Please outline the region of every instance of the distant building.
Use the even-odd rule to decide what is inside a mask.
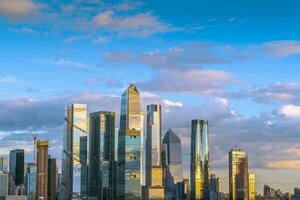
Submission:
[[[248,177],[249,184],[248,182],[249,194],[249,200],[255,200],[256,198],[256,187],[255,180],[255,176],[254,174],[250,174],[250,172]]]
[[[44,141],[40,140],[38,141],[37,142],[37,170],[36,189],[36,198],[39,199],[43,198],[45,199],[47,198],[47,194],[48,172],[48,141]]]
[[[300,200],[300,188],[294,188],[294,193],[293,200]]]
[[[209,140],[208,129],[208,121],[204,120],[192,120],[191,133],[191,149],[190,172],[190,200],[205,200],[209,199],[209,153],[208,144]]]
[[[80,139],[82,136],[86,136],[87,128],[87,104],[72,104],[67,106],[66,113],[66,130],[64,134],[64,144],[62,158],[62,178],[60,192],[60,200],[68,200],[72,198],[74,192],[74,196],[79,195],[81,191],[80,187],[81,175],[81,171],[82,169],[80,161]]]
[[[142,173],[143,161],[142,163],[143,158],[141,154],[142,153],[143,118],[143,114],[140,107],[141,105],[139,92],[134,84],[131,84],[122,95],[121,100],[120,124],[119,128],[118,143],[118,188],[117,192],[118,196],[118,200],[129,199],[140,199],[141,195],[141,188],[143,172]]]
[[[178,188],[175,188],[176,184],[183,181],[183,171],[182,162],[181,145],[181,141],[177,135],[170,129],[169,129],[165,135],[163,139],[163,153],[164,161],[163,159],[165,173],[164,180],[166,198],[167,199],[175,198],[176,196],[176,191],[177,189],[177,194],[179,194],[179,192]]]
[[[8,162],[7,157],[1,156],[0,157],[0,171],[4,172],[8,172]]]
[[[8,195],[9,183],[9,178],[8,174],[2,171],[0,171],[0,196],[4,196]]]
[[[10,156],[9,169],[12,174],[14,183],[17,186],[22,185],[24,182],[24,149],[18,149],[10,151]]]
[[[26,171],[26,179],[25,177],[26,183],[26,189],[28,200],[35,200],[36,188],[36,174],[37,170],[36,167],[36,163],[28,163]]]
[[[232,149],[229,153],[229,199],[232,200],[248,200],[248,156],[245,151],[244,151],[240,149]]]
[[[98,199],[105,200],[112,200],[116,199],[116,186],[117,176],[115,156],[115,112],[108,112],[101,111],[89,114],[89,126],[90,124],[89,133],[89,191],[89,197],[94,197]]]
[[[27,200],[27,196],[23,195],[9,195],[1,197],[0,196],[0,200]]]
[[[210,187],[209,192],[210,190],[209,194],[210,192],[209,200],[221,200],[220,193],[220,182],[219,178],[217,178],[215,174],[211,174],[210,179]]]
[[[49,156],[48,161],[48,170],[47,193],[47,200],[56,200],[56,194],[57,196],[56,190],[57,174],[57,170],[56,159]]]

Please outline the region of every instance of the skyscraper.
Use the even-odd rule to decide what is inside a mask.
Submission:
[[[248,183],[249,191],[249,200],[255,200],[256,198],[256,189],[255,178],[255,174],[253,174],[249,173],[249,179],[248,177],[249,185]]]
[[[49,156],[48,161],[48,168],[47,191],[47,200],[56,200],[56,188],[57,170],[56,159]]]
[[[190,172],[190,185],[191,189],[190,192],[190,196],[191,200],[204,200],[209,199],[209,159],[208,140],[209,142],[208,133],[208,121],[204,120],[192,120],[191,139],[191,149]]]
[[[27,194],[28,200],[35,200],[36,188],[36,174],[37,170],[36,167],[36,163],[28,163],[27,169],[26,172],[26,184]]]
[[[0,196],[4,196],[8,195],[9,178],[9,175],[3,171],[0,171]]]
[[[229,153],[229,199],[232,200],[248,200],[248,157],[245,151],[244,151],[240,149],[232,149]]]
[[[220,196],[220,182],[219,178],[217,178],[215,174],[211,174],[210,181],[210,185],[209,194],[210,192],[209,200],[217,200],[221,199]]]
[[[62,158],[62,180],[60,194],[60,200],[67,200],[72,199],[73,192],[79,194],[81,190],[80,187],[81,174],[80,151],[80,137],[85,136],[87,131],[87,105],[83,104],[72,104],[67,107],[66,114],[66,130],[64,136],[64,144]]]
[[[47,192],[48,174],[48,141],[43,141],[39,140],[38,142],[37,140],[37,170],[36,189],[36,199],[45,198],[46,200],[47,196]]]
[[[8,172],[8,164],[7,157],[1,156],[0,157],[0,171],[4,172]]]
[[[90,114],[89,119],[90,123],[89,134],[89,194],[90,197],[95,197],[102,200],[112,200],[116,199],[116,186],[117,176],[115,156],[115,112],[107,112],[101,111],[99,112],[95,112]]]
[[[142,176],[141,167],[141,137],[143,129],[143,116],[141,112],[140,105],[140,95],[135,85],[131,84],[123,94],[121,98],[121,102],[120,123],[118,141],[118,199],[139,199],[141,191],[141,174]]]
[[[146,162],[146,186],[142,188],[145,193],[144,198],[147,199],[164,199],[163,172],[161,153],[162,153],[161,148],[162,131],[161,122],[161,106],[152,104],[147,106],[147,124],[146,147],[146,154],[145,158]]]
[[[153,105],[153,104],[147,106],[147,125],[146,146],[146,184],[147,186],[151,186],[152,172],[152,167],[155,166],[161,166],[161,139],[162,135],[161,118],[161,106],[159,105]]]
[[[183,181],[183,171],[182,162],[181,145],[181,141],[175,133],[170,129],[169,129],[165,135],[163,139],[163,146],[164,156],[163,164],[164,162],[165,178],[164,176],[166,198],[172,198],[176,197],[176,191],[175,184]]]
[[[80,193],[82,197],[87,197],[88,193],[88,152],[88,137],[86,136],[81,136],[80,139],[80,154],[79,158],[80,157],[81,168],[80,187]]]
[[[10,151],[10,158],[9,167],[10,173],[12,173],[14,184],[17,186],[22,185],[24,181],[24,149],[18,149]]]

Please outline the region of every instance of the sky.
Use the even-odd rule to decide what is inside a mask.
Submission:
[[[88,103],[89,112],[105,110],[120,112],[120,96],[130,83],[135,83],[141,93],[144,111],[148,103],[160,103],[163,107],[163,131],[172,128],[182,141],[185,176],[189,175],[190,128],[192,119],[207,119],[209,123],[210,162],[211,168],[221,179],[223,191],[228,191],[228,151],[233,147],[241,148],[249,154],[249,170],[256,173],[258,192],[262,191],[263,184],[268,184],[276,188],[292,192],[294,186],[300,186],[300,62],[300,17],[299,10],[300,2],[296,0],[243,0],[217,0],[155,1],[75,0],[71,1],[55,0],[0,0],[0,154],[8,155],[10,149],[21,148],[26,149],[26,161],[32,160],[32,139],[29,131],[38,134],[38,138],[50,141],[50,154],[60,160],[61,156],[65,106],[71,103]]]

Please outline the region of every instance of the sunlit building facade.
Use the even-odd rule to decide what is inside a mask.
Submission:
[[[256,187],[255,178],[255,174],[251,173],[249,173],[248,177],[249,185],[248,183],[249,191],[249,200],[255,200],[256,198]]]
[[[155,166],[161,166],[161,139],[162,135],[161,118],[161,105],[156,105],[152,104],[147,106],[147,125],[146,146],[146,185],[151,185],[152,171],[152,167]]]
[[[232,200],[248,200],[248,156],[246,152],[240,149],[232,149],[229,153],[229,199]]]
[[[43,141],[39,140],[38,142],[37,140],[37,170],[36,187],[36,191],[37,199],[46,199],[48,194],[47,192],[48,186],[48,141]]]
[[[7,157],[1,156],[0,157],[0,171],[4,172],[8,172],[8,162]]]
[[[86,136],[87,128],[87,104],[72,104],[67,106],[66,113],[66,130],[64,136],[64,144],[62,156],[62,176],[63,174],[61,185],[60,195],[60,199],[65,200],[73,199],[72,198],[73,193],[80,194],[81,189],[80,188],[81,173],[80,152],[80,137]]]
[[[141,186],[142,178],[141,180],[142,172],[142,153],[141,155],[142,144],[143,124],[143,115],[140,108],[140,95],[135,85],[131,84],[123,94],[121,98],[121,102],[120,123],[118,139],[118,189],[117,193],[120,200],[125,199],[139,199],[141,195]]]
[[[115,155],[115,112],[107,112],[101,111],[99,112],[94,112],[89,115],[90,126],[89,131],[89,188],[89,197],[92,197],[103,200],[112,200],[116,199],[116,185],[117,177]]]
[[[164,178],[165,194],[167,199],[174,198],[176,197],[176,190],[175,186],[178,182],[182,182],[183,180],[183,169],[182,162],[181,145],[181,141],[177,135],[170,129],[166,132],[166,133],[163,139],[163,153],[164,161],[163,159],[164,171]]]
[[[190,188],[191,186],[190,195],[190,200],[205,200],[209,199],[209,153],[208,144],[209,140],[208,135],[208,121],[204,120],[192,120],[191,139],[191,149],[190,172]]]

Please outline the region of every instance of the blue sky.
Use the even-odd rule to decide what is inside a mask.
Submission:
[[[0,106],[4,108],[0,113],[0,144],[4,147],[0,153],[6,154],[18,142],[16,135],[25,139],[18,147],[27,148],[30,161],[30,138],[26,132],[30,129],[40,134],[40,137],[60,146],[62,137],[64,108],[68,103],[87,103],[91,111],[104,109],[119,112],[119,96],[129,83],[136,83],[141,91],[144,104],[154,102],[163,104],[164,109],[164,131],[171,127],[183,139],[184,159],[189,160],[189,133],[190,120],[194,118],[208,118],[211,125],[211,155],[213,168],[224,169],[227,165],[227,152],[236,143],[248,152],[252,168],[267,170],[276,175],[275,170],[289,170],[293,175],[300,165],[299,127],[300,117],[300,41],[299,10],[300,2],[296,0],[267,0],[263,1],[253,0],[241,1],[237,0],[167,1],[110,1],[86,0],[62,1],[2,0],[0,4]],[[292,186],[286,187],[287,183],[282,179],[282,188],[291,191]],[[56,149],[51,152],[60,159],[60,152]],[[18,113],[18,117],[14,117],[11,113]]]

